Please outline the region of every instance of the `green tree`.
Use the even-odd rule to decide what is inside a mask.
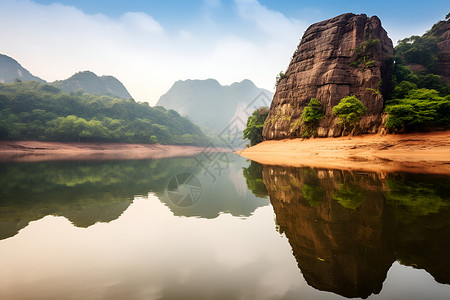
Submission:
[[[410,89],[403,99],[395,99],[388,102],[385,110],[388,114],[385,125],[391,131],[406,132],[410,131],[423,130],[438,128],[450,128],[450,96],[443,97],[439,95],[439,92],[435,90],[423,89]]]
[[[309,137],[316,134],[316,127],[318,126],[319,122],[324,116],[322,108],[322,104],[317,98],[312,98],[308,104],[303,110],[301,119],[304,125],[304,128],[302,136]]]
[[[260,107],[254,111],[247,121],[247,126],[243,132],[243,139],[249,139],[252,146],[257,144],[263,141],[262,132],[264,123],[268,115],[269,111],[268,107]]]
[[[281,80],[285,78],[286,76],[283,71],[280,71],[279,74],[277,74],[276,78],[275,87],[277,87],[280,81]]]
[[[366,112],[366,108],[359,99],[356,98],[356,96],[349,96],[342,98],[338,104],[332,108],[332,112],[339,117],[339,124],[344,126],[343,131],[343,135],[347,126],[349,126],[354,128],[360,120],[362,115]]]

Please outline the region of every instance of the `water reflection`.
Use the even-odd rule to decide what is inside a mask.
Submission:
[[[280,232],[284,232],[292,248],[299,267],[307,283],[318,290],[329,291],[347,297],[360,297],[365,298],[372,294],[380,293],[388,271],[395,260],[415,268],[424,269],[432,275],[437,282],[450,284],[450,261],[446,258],[450,250],[450,201],[449,194],[450,178],[443,176],[404,174],[383,174],[301,168],[291,168],[272,166],[263,166],[261,174],[276,215],[276,219]]]
[[[4,239],[15,235],[31,221],[40,219],[48,215],[63,216],[70,220],[76,227],[87,227],[99,222],[109,222],[118,218],[129,206],[136,196],[146,196],[150,192],[155,193],[161,201],[167,205],[176,216],[195,216],[205,218],[215,218],[225,211],[235,216],[249,217],[257,207],[268,205],[268,199],[259,199],[246,189],[241,167],[248,165],[244,159],[233,156],[234,162],[213,181],[207,175],[194,158],[176,158],[156,160],[120,161],[62,161],[27,163],[0,163],[0,239]],[[169,197],[167,188],[171,180],[180,174],[192,174],[200,180],[202,190],[201,197],[195,205],[187,206],[178,204]]]

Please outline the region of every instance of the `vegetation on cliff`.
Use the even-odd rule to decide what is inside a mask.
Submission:
[[[440,21],[422,36],[412,36],[399,41],[395,48],[394,83],[394,89],[386,102],[385,109],[387,116],[385,125],[390,132],[407,132],[450,128],[450,85],[440,75],[440,65],[446,63],[439,60],[440,54],[439,43],[443,40],[442,36],[449,21]]]
[[[38,83],[34,81],[5,84],[0,84],[0,139],[17,139],[74,142],[113,142],[150,143],[200,145],[206,144],[208,140],[199,127],[173,110],[167,110],[162,107],[149,107],[147,103],[137,103],[132,99],[128,100],[106,96],[90,95],[79,92],[68,94],[51,85]]]
[[[333,113],[339,117],[339,124],[344,126],[343,133],[345,133],[346,127],[351,127],[353,130],[359,122],[362,116],[366,111],[367,109],[361,101],[355,96],[349,96],[341,99],[339,103],[332,109]]]
[[[252,146],[257,144],[263,141],[262,131],[264,123],[268,115],[269,111],[269,107],[263,107],[256,109],[248,119],[247,122],[247,126],[243,132],[243,139],[249,139]]]

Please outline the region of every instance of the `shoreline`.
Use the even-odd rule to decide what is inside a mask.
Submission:
[[[0,141],[0,162],[29,162],[59,160],[128,160],[151,159],[158,159],[176,157],[185,157],[199,154],[206,148],[198,146],[170,145],[152,144],[103,143],[88,143],[66,142],[17,141]]]
[[[305,167],[376,172],[406,172],[450,175],[450,131],[437,131],[439,132],[396,134],[390,134],[386,135],[374,134],[328,138],[269,140],[235,153],[244,157],[262,164],[295,167]]]

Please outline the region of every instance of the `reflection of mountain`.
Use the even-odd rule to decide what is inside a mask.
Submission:
[[[163,190],[167,184],[167,180],[179,170],[191,170],[192,162],[179,158],[150,161],[109,161],[97,162],[93,161],[79,162],[75,161],[67,162],[21,163],[9,163],[1,164],[0,182],[2,187],[0,194],[1,201],[0,212],[0,239],[15,235],[20,229],[26,227],[30,221],[39,219],[50,214],[64,216],[77,226],[87,227],[97,222],[108,222],[119,217],[133,200],[135,195],[147,195],[149,191],[156,191]]]
[[[195,158],[171,158],[173,159],[129,161],[68,161],[29,163],[0,163],[0,240],[13,236],[21,229],[27,226],[30,221],[37,220],[47,215],[57,215],[67,217],[75,226],[87,227],[99,222],[109,222],[119,217],[128,207],[136,195],[146,195],[152,191],[177,215],[213,218],[226,211],[237,216],[248,216],[258,207],[269,204],[268,199],[259,199],[251,195],[238,195],[229,175],[234,170],[240,169],[247,162],[239,158],[218,176],[215,182],[204,175]],[[196,205],[187,208],[175,206],[166,197],[166,188],[173,177],[181,173],[195,174],[201,181],[203,190],[201,198]]]
[[[201,168],[199,172],[195,174],[200,181],[202,191],[200,199],[193,205],[187,206],[176,205],[175,201],[169,197],[168,192],[156,193],[160,200],[167,205],[176,216],[180,216],[210,218],[216,218],[222,213],[229,213],[234,216],[249,216],[259,207],[269,205],[269,200],[264,198],[258,198],[245,188],[245,179],[242,175],[242,168],[250,164],[243,158],[234,154],[226,153],[227,159],[230,163],[221,165],[223,169],[218,172],[209,173]],[[199,161],[195,161],[196,166]]]
[[[263,178],[276,214],[276,219],[281,231],[285,233],[291,245],[300,269],[308,283],[315,288],[336,293],[346,297],[367,297],[373,293],[379,293],[391,264],[397,259],[403,264],[426,269],[438,282],[450,284],[450,264],[446,256],[450,250],[450,200],[444,189],[450,185],[449,178],[434,176],[397,175],[391,174],[384,177],[374,174],[325,170],[315,170],[307,168],[286,168],[264,165]]]

